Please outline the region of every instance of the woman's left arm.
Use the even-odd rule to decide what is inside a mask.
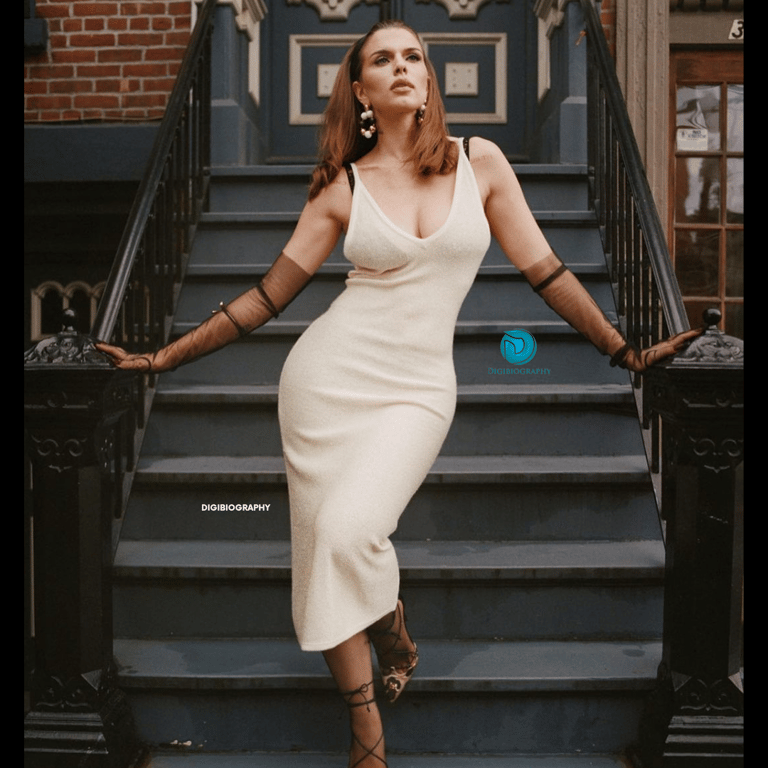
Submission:
[[[552,250],[529,208],[517,177],[509,163],[497,145],[485,139],[474,137],[470,141],[470,156],[491,231],[509,260],[514,266],[523,271],[550,254]]]
[[[611,323],[584,287],[551,249],[526,202],[518,179],[500,149],[494,143],[481,139],[473,139],[470,154],[491,230],[512,264],[520,270],[535,292],[539,293],[551,308],[595,345],[601,353],[611,355],[611,363],[639,373],[651,365],[679,351],[690,340],[701,333],[702,329],[686,331],[641,352],[631,345]]]

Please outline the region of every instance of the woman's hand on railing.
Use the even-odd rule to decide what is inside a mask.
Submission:
[[[677,353],[693,339],[702,334],[705,329],[703,327],[682,332],[656,344],[648,349],[640,350],[628,344],[614,356],[611,363],[636,373],[641,373],[651,366]]]
[[[246,291],[227,305],[221,303],[220,308],[198,326],[154,353],[130,354],[121,348],[101,342],[96,344],[96,348],[110,357],[113,363],[120,369],[156,373],[174,370],[184,364],[191,362],[220,349],[277,316],[310,281],[312,275],[282,252],[260,283]]]
[[[154,364],[155,355],[153,353],[145,354],[132,354],[119,347],[100,342],[95,344],[96,349],[105,354],[109,357],[111,362],[118,368],[122,370],[134,370],[144,372],[161,372]]]

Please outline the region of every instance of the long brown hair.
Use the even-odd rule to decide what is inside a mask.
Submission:
[[[360,134],[360,118],[363,108],[353,92],[352,83],[360,79],[362,67],[361,50],[371,36],[382,29],[401,28],[409,31],[421,42],[415,31],[398,19],[377,23],[347,51],[336,77],[330,98],[324,114],[319,141],[319,161],[313,173],[309,194],[310,201],[333,181],[345,163],[354,162],[372,149],[378,140],[376,134],[369,140]],[[443,174],[451,172],[457,164],[457,152],[455,144],[449,140],[445,120],[445,112],[433,66],[424,53],[424,59],[429,77],[426,112],[417,132],[410,159],[415,161],[418,172],[426,177],[434,173]]]

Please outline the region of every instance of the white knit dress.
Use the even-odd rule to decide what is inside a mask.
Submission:
[[[456,380],[453,362],[453,338],[458,312],[490,243],[490,232],[471,165],[461,150],[449,218],[439,230],[423,240],[403,231],[386,217],[360,180],[356,167],[352,207],[343,254],[356,267],[349,273],[344,291],[299,339],[286,360],[280,381],[279,414],[291,508],[293,621],[301,649],[311,652],[333,648],[394,609],[399,589],[398,561],[390,538],[404,509],[427,475],[441,448],[455,412]]]

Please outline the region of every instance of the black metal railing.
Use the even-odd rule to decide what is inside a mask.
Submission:
[[[95,340],[110,341],[135,352],[160,348],[167,340],[194,232],[206,203],[210,157],[211,64],[213,19],[217,0],[204,0],[133,206],[89,337],[77,332],[71,312],[65,313],[65,329],[25,353],[24,389],[27,508],[25,646],[30,709],[25,716],[25,765],[43,768],[60,762],[64,751],[75,762],[89,761],[94,749],[111,767],[136,765],[143,753],[126,697],[117,686],[117,668],[113,659],[112,598],[112,563],[152,395],[151,377],[117,370],[94,347]]]
[[[706,310],[703,320],[708,330],[673,358],[635,377],[635,392],[666,545],[663,650],[655,687],[645,706],[637,742],[629,752],[647,766],[683,765],[741,765],[743,761],[743,687],[740,657],[743,512],[743,342],[718,331],[719,310]],[[630,341],[643,349],[690,327],[619,83],[593,0],[580,0],[587,31],[588,160],[592,203],[599,224],[622,330]]]
[[[164,345],[168,338],[178,293],[184,274],[192,238],[207,197],[210,157],[211,71],[211,40],[216,0],[206,0],[201,8],[153,147],[148,166],[134,201],[93,325],[91,336],[102,341],[110,341],[134,352],[154,350]],[[145,415],[142,411],[138,419],[143,422]]]
[[[206,0],[201,6],[143,177],[131,208],[91,331],[90,338],[115,344],[133,352],[153,351],[165,345],[168,340],[195,230],[207,202],[210,169],[211,77],[212,36],[216,0]],[[135,402],[121,422],[113,471],[115,517],[119,520],[130,493],[135,466],[154,392],[154,375],[137,376]],[[117,545],[118,523],[112,545]]]
[[[640,348],[646,348],[665,338],[690,328],[661,223],[652,195],[613,62],[593,0],[580,0],[586,26],[588,47],[587,86],[588,118],[588,160],[592,203],[597,217],[615,296],[621,327],[628,340]],[[659,417],[651,414],[641,394],[641,377],[635,376],[635,383],[649,464],[657,480],[661,463]]]

